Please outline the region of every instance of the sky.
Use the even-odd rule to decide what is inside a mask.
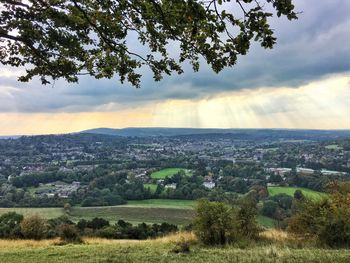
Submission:
[[[185,68],[185,74],[166,77],[160,82],[154,82],[148,71],[144,71],[141,88],[137,89],[127,84],[121,84],[117,78],[110,80],[96,80],[90,77],[82,77],[77,85],[58,80],[54,86],[44,86],[37,80],[27,83],[16,82],[22,70],[0,66],[0,135],[46,134],[74,132],[92,128],[105,127],[115,128],[132,127],[183,127],[206,128],[269,128],[350,129],[350,0],[294,0],[296,10],[301,12],[298,20],[291,22],[284,18],[274,18],[270,21],[278,39],[276,46],[271,50],[266,50],[257,45],[253,45],[249,53],[240,57],[237,65],[218,74],[213,73],[209,67],[202,63],[200,71],[194,74],[190,68]]]

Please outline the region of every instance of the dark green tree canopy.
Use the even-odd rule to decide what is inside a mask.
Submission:
[[[136,87],[140,86],[140,68],[146,65],[150,68],[156,81],[160,80],[164,74],[182,73],[183,62],[188,61],[196,72],[199,67],[200,56],[212,67],[213,71],[218,72],[224,68],[235,65],[238,55],[246,55],[252,41],[258,41],[263,48],[272,48],[276,40],[267,18],[274,15],[285,16],[290,20],[298,18],[291,0],[138,0],[0,0],[0,60],[3,65],[26,66],[26,74],[20,77],[19,81],[28,81],[38,75],[44,84],[49,83],[49,79],[63,78],[70,82],[77,82],[80,75],[90,75],[96,78],[111,78],[118,74],[122,82],[126,80]],[[137,52],[137,45],[144,46],[143,52]],[[177,50],[177,54],[172,54]]]

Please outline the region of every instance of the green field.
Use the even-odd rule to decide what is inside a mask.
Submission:
[[[309,198],[316,200],[318,200],[322,198],[327,196],[327,194],[311,190],[311,189],[296,187],[286,187],[272,186],[267,188],[270,196],[273,196],[282,193],[284,193],[291,196],[294,196],[294,192],[297,190],[301,190],[304,195]]]
[[[112,222],[116,222],[120,219],[130,222],[134,224],[138,224],[143,222],[148,223],[159,223],[166,222],[181,225],[185,225],[190,224],[194,216],[194,207],[197,201],[189,200],[159,199],[147,199],[149,200],[129,201],[126,205],[98,207],[73,207],[68,215],[71,220],[76,222],[82,219],[86,219],[90,220],[96,217],[102,217]],[[0,208],[0,215],[12,211],[22,214],[26,216],[36,214],[47,219],[54,218],[65,215],[63,208]],[[259,224],[267,228],[271,228],[275,226],[275,221],[269,217],[259,216],[258,219]]]
[[[190,170],[181,168],[166,168],[159,171],[152,173],[151,176],[152,179],[163,179],[167,177],[171,177],[176,174],[180,171],[183,170],[187,176],[191,176],[192,174],[192,172]]]
[[[83,219],[91,219],[95,217],[102,217],[112,222],[116,222],[120,219],[136,224],[144,222],[147,223],[159,223],[166,222],[181,225],[185,225],[190,223],[194,214],[193,207],[196,201],[186,200],[158,199],[149,199],[151,200],[129,201],[126,205],[98,207],[73,207],[68,215],[71,220],[76,221]],[[22,214],[26,216],[36,214],[48,219],[54,218],[65,215],[63,208],[0,208],[0,215],[12,211]]]
[[[192,200],[186,200],[166,199],[145,199],[147,200],[128,201],[127,205],[122,205],[118,207],[134,207],[153,208],[164,208],[185,209],[193,209],[195,205],[196,202]]]
[[[39,215],[47,219],[55,218],[60,216],[64,215],[64,211],[63,208],[0,208],[0,215],[1,215],[8,212],[12,212],[14,211],[25,216],[35,215]]]
[[[331,150],[339,150],[343,149],[343,148],[336,144],[332,144],[330,145],[326,145],[325,148]]]
[[[151,193],[155,193],[155,192],[157,188],[157,184],[144,184],[144,188],[146,189],[149,188],[151,192]]]
[[[75,221],[83,218],[87,219],[91,219],[95,217],[101,217],[110,221],[115,222],[121,219],[130,222],[134,224],[143,223],[141,222],[150,223],[159,223],[166,222],[179,225],[185,225],[190,223],[194,215],[194,211],[189,209],[164,208],[150,207],[142,207],[138,206],[134,207],[122,206],[112,206],[110,207],[79,207],[73,208],[70,214],[70,218]]]

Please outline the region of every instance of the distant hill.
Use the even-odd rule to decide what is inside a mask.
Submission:
[[[15,136],[0,136],[0,139],[17,139],[21,137],[22,136],[17,136],[19,135]]]
[[[198,137],[203,136],[231,137],[242,139],[268,139],[266,138],[283,139],[308,140],[324,140],[350,136],[350,130],[303,130],[281,129],[217,129],[177,128],[127,128],[121,129],[101,128],[82,131],[81,133],[97,134],[118,136],[131,137],[157,137],[161,136],[165,137],[172,136],[179,136],[183,137],[194,136]]]
[[[96,128],[98,129],[93,129],[82,131],[82,133],[104,134],[105,135],[127,136],[136,137],[162,136],[168,136],[189,135],[199,134],[228,133],[232,133],[234,130],[230,129],[207,129],[185,128],[126,128],[122,129],[102,128]],[[237,132],[239,130],[235,130]]]

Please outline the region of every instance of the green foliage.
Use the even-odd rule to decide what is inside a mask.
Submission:
[[[278,203],[274,201],[270,200],[268,200],[263,203],[262,211],[261,209],[261,211],[262,215],[270,217],[273,217],[278,207]]]
[[[21,223],[21,232],[24,238],[31,239],[39,240],[45,238],[47,229],[47,224],[46,220],[45,220],[40,217],[36,215],[24,218],[22,222]]]
[[[302,199],[297,202],[294,214],[289,221],[288,230],[293,233],[305,237],[314,237],[321,243],[333,247],[350,247],[350,183],[341,183],[335,186],[331,189],[332,193],[329,198],[318,201],[313,201],[306,199]]]
[[[244,239],[255,239],[258,237],[259,229],[257,225],[257,212],[256,205],[251,199],[243,199],[237,207],[233,207],[223,203],[217,202],[210,202],[207,200],[199,200],[196,210],[196,216],[194,222],[194,230],[200,241],[207,245],[224,244],[235,242]]]
[[[234,217],[235,223],[236,233],[238,233],[237,237],[243,239],[241,238],[247,239],[254,240],[258,238],[258,234],[260,230],[257,224],[257,215],[258,213],[255,201],[253,199],[249,198],[243,198],[240,202],[236,211],[235,218]]]
[[[305,198],[304,194],[303,193],[300,189],[299,189],[295,191],[293,197],[295,198],[293,199],[300,200],[301,200]]]
[[[269,11],[273,11],[279,16],[284,15],[290,20],[297,18],[292,0],[275,1],[266,0],[261,3],[252,1],[242,1],[216,0],[212,1],[182,0],[147,1],[143,0],[135,1],[124,0],[120,1],[111,0],[103,1],[82,0],[66,1],[23,1],[3,0],[0,16],[0,41],[4,43],[0,53],[0,62],[5,65],[18,66],[31,65],[19,80],[27,81],[38,75],[44,84],[49,83],[47,77],[54,79],[63,78],[70,82],[77,82],[80,75],[87,74],[98,78],[111,78],[115,75],[119,75],[122,82],[126,80],[136,87],[140,86],[140,74],[138,69],[146,65],[152,72],[155,80],[160,80],[164,74],[183,73],[181,64],[188,60],[196,72],[199,67],[199,57],[203,57],[215,72],[236,65],[238,55],[246,55],[252,42],[257,41],[263,48],[272,48],[276,41],[273,31],[268,22],[268,18],[274,14]],[[139,45],[146,45],[146,54],[135,53],[134,46],[126,45],[132,35]],[[172,58],[169,53],[169,45],[179,45],[179,53]]]
[[[190,243],[183,238],[180,241],[176,242],[174,247],[171,251],[171,252],[176,253],[189,253],[190,251]]]
[[[217,202],[210,202],[207,200],[199,200],[196,210],[196,216],[194,222],[194,230],[200,241],[207,245],[220,244],[225,244],[231,241],[230,237],[234,232],[234,217],[233,208],[223,203]]]
[[[59,236],[61,240],[62,241],[66,243],[82,243],[82,240],[79,233],[77,229],[74,225],[68,224],[63,224],[61,225],[60,225],[58,230]]]
[[[21,236],[21,230],[20,225],[23,219],[23,216],[14,212],[9,212],[0,216],[0,238],[17,238]]]
[[[69,214],[71,209],[71,205],[69,203],[65,203],[63,207],[66,214]]]
[[[115,239],[140,239],[138,240],[146,239],[151,237],[155,237],[162,236],[169,233],[179,231],[176,225],[166,223],[149,225],[149,224],[142,223],[135,226],[130,223],[123,220],[118,220],[118,222],[114,225],[105,224],[104,226],[97,228],[91,228],[92,222],[97,221],[94,219],[90,221],[80,220],[77,224],[78,229],[84,234],[90,236],[96,236],[104,238]]]
[[[96,230],[96,229],[100,229],[104,227],[109,226],[109,222],[106,220],[102,218],[96,218],[98,217],[94,218],[90,221],[87,222],[86,227]]]

